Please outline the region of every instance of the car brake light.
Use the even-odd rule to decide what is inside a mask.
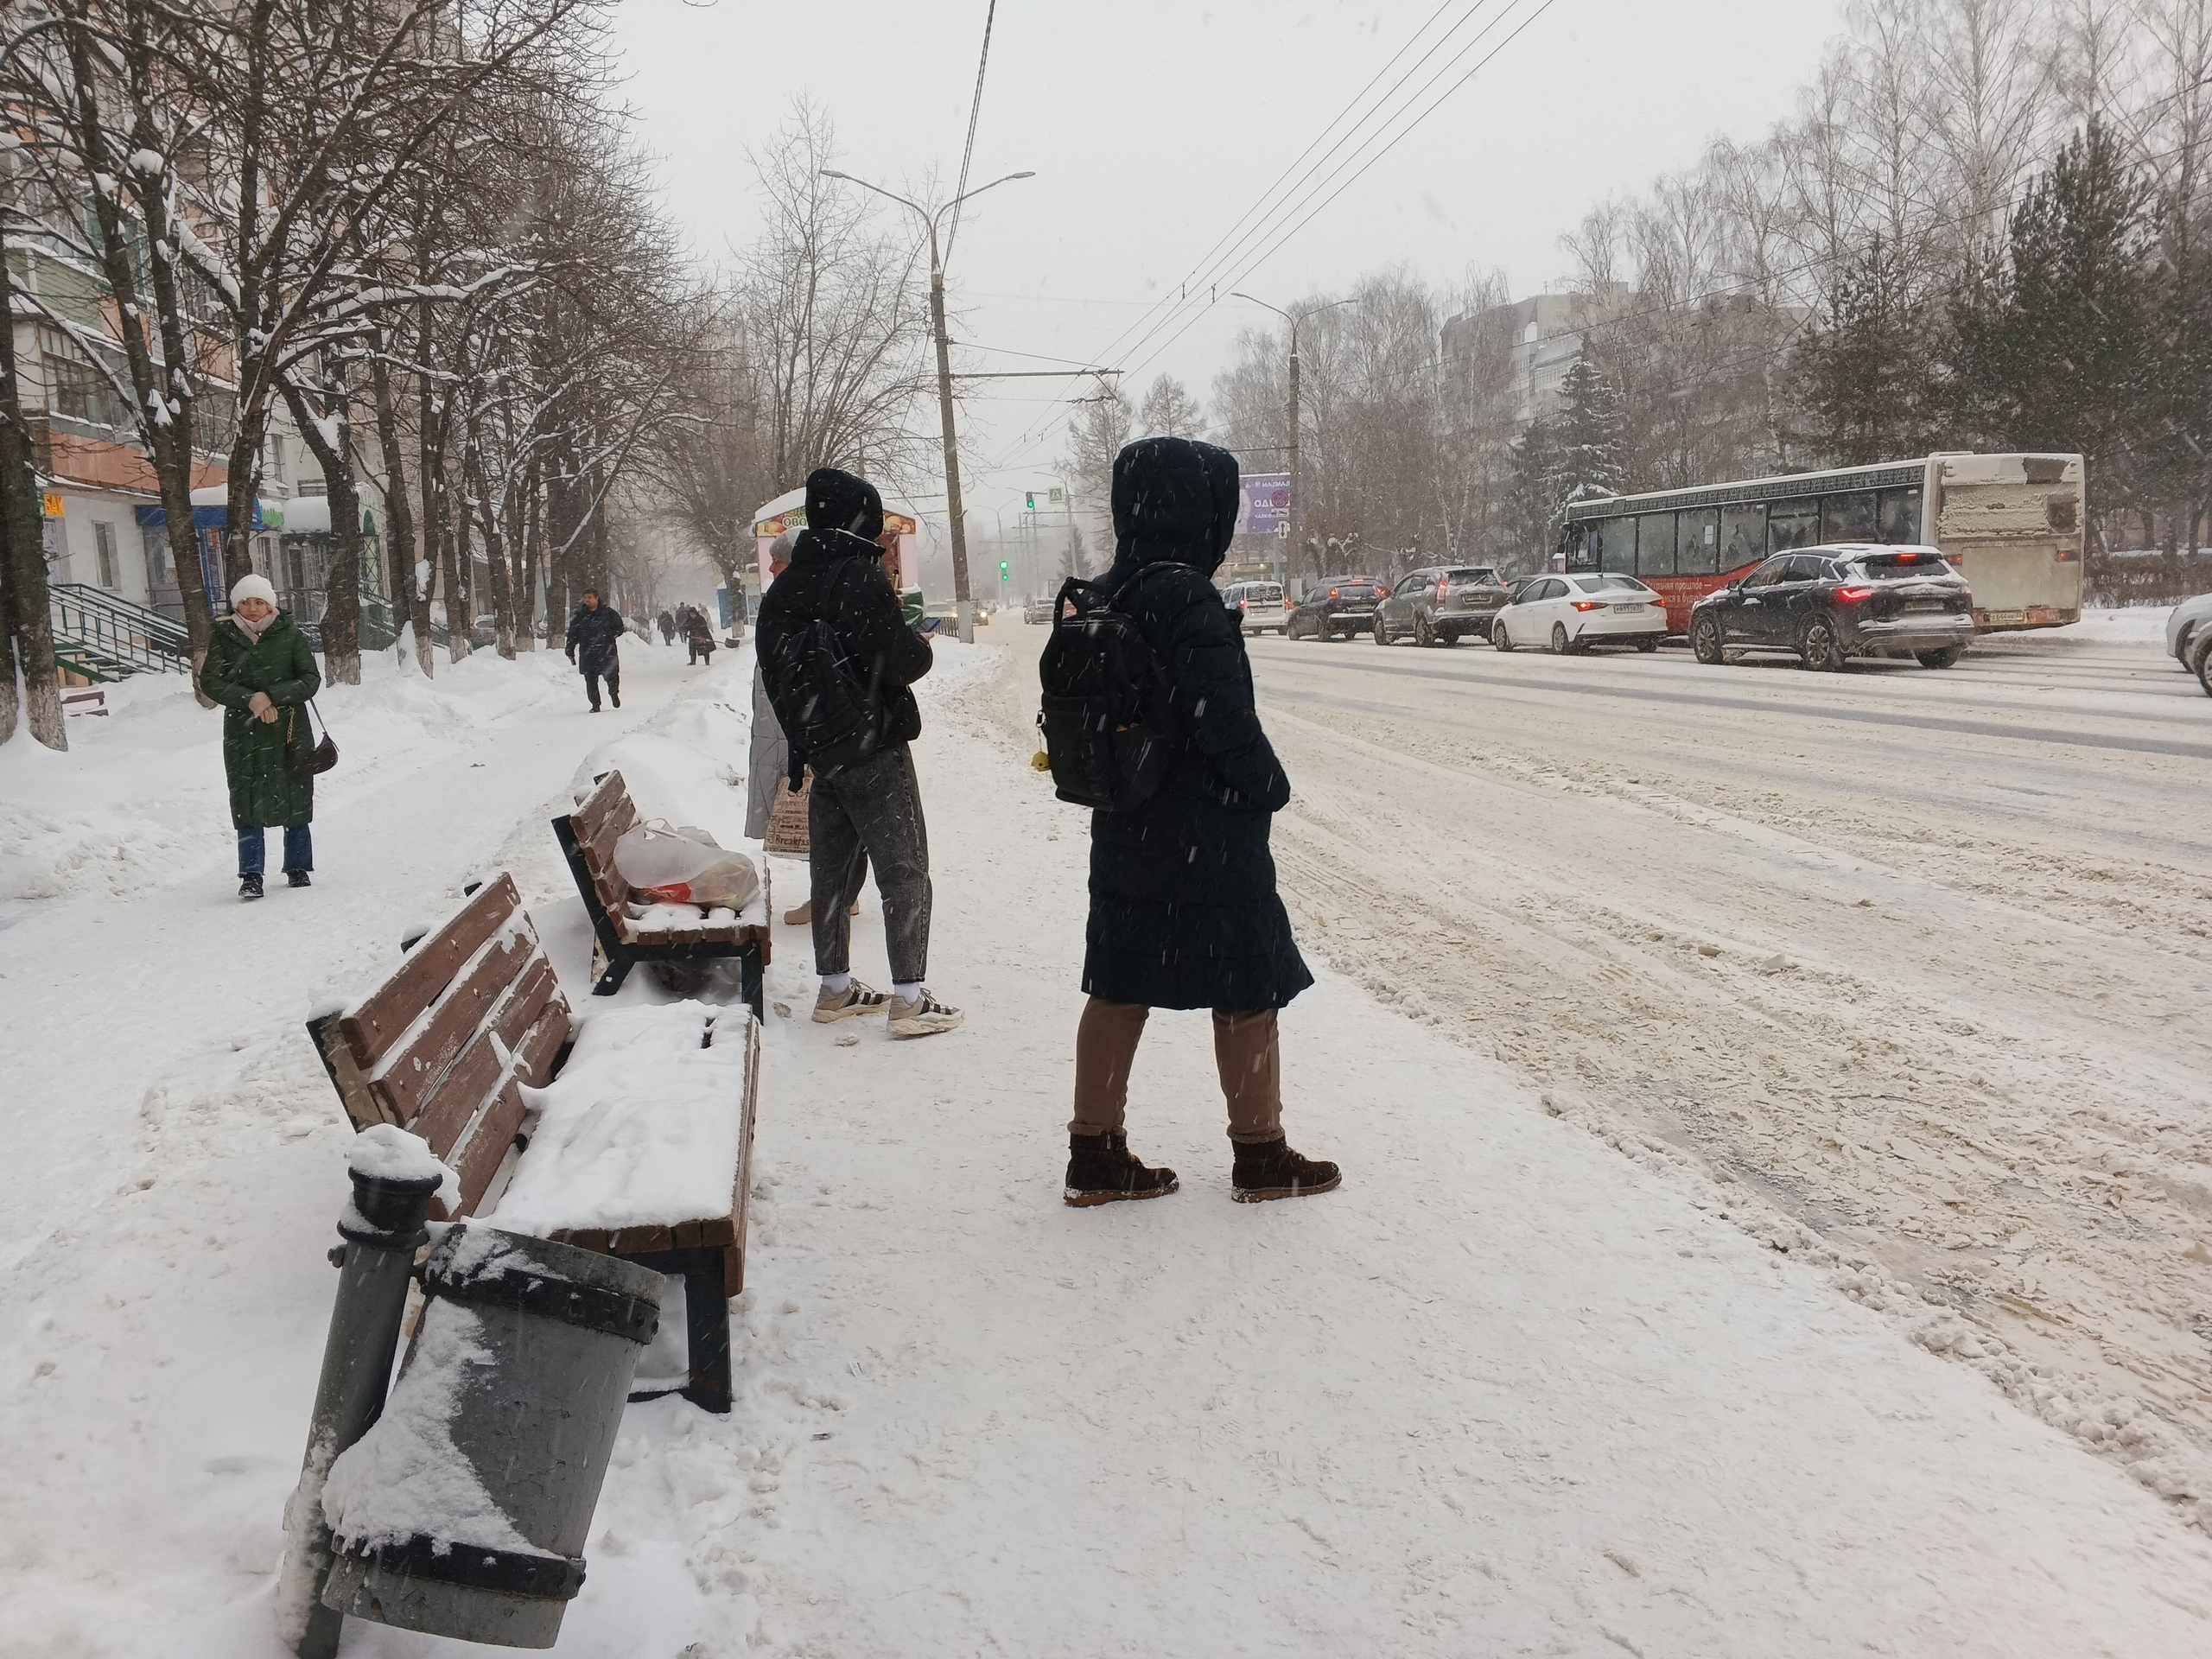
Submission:
[[[1846,588],[1839,590],[1836,598],[1843,603],[1859,603],[1872,596],[1873,590],[1869,588]]]
[[[1585,613],[1601,609],[1605,607],[1602,601],[1573,601],[1572,608],[1580,613]]]
[[[1241,613],[1247,611],[1247,601],[1241,599],[1237,602],[1237,607]]]
[[[1332,588],[1329,592],[1328,597],[1332,600],[1337,600],[1339,596],[1339,593],[1338,589]]]
[[[1435,591],[1434,602],[1440,605],[1446,601],[1449,586],[1448,578],[1440,577]]]

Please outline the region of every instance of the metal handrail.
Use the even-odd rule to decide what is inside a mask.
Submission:
[[[189,635],[178,621],[88,584],[69,582],[49,584],[49,604],[57,645],[65,643],[86,659],[96,661],[123,674],[143,671],[189,672]]]

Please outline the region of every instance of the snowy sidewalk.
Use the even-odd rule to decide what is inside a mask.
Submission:
[[[779,928],[762,1087],[750,1291],[740,1303],[736,1411],[716,1420],[670,1400],[632,1410],[560,1651],[600,1659],[804,1656],[1559,1654],[2196,1656],[2212,1649],[2212,1548],[2124,1474],[2006,1404],[1979,1375],[1925,1355],[1812,1270],[1761,1249],[1694,1193],[1554,1118],[1508,1076],[1330,975],[1285,1015],[1287,1115],[1295,1144],[1346,1167],[1340,1193],[1261,1207],[1234,1206],[1205,1020],[1162,1015],[1148,1035],[1131,1101],[1136,1149],[1182,1172],[1183,1192],[1157,1203],[1071,1211],[1058,1198],[1084,911],[1084,815],[1053,801],[987,683],[993,654],[946,646],[929,682],[918,761],[938,875],[931,988],[969,1013],[963,1030],[917,1043],[804,1020],[813,989],[804,934]],[[511,863],[568,974],[582,941],[543,816],[586,751],[552,705],[350,808],[355,870],[390,862],[357,898],[341,892],[287,961],[238,960],[250,941],[201,892],[78,902],[0,934],[0,995],[37,993],[32,1071],[10,1072],[11,1108],[86,1120],[58,1175],[22,1140],[7,1181],[60,1219],[3,1281],[0,1658],[278,1659],[267,1615],[278,1510],[295,1468],[331,1289],[327,1244],[346,1135],[298,1027],[307,973],[355,976],[474,863]],[[741,654],[688,693],[632,691],[645,734],[623,739],[623,762],[697,795],[744,766]],[[348,1659],[480,1651],[356,1626]],[[862,977],[881,976],[879,904],[870,890],[854,955]],[[86,976],[67,995],[37,989],[75,951]],[[793,902],[796,866],[779,861],[777,906]]]

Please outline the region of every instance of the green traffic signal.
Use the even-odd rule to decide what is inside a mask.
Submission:
[[[1010,569],[1010,561],[1001,560],[999,566],[1002,580],[1007,579]]]

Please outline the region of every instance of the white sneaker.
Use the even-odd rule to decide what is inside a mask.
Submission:
[[[812,1017],[816,1023],[830,1023],[852,1016],[882,1013],[897,1000],[886,993],[876,991],[855,978],[843,992],[835,992],[824,986],[819,989]]]
[[[912,1038],[948,1031],[961,1026],[963,1017],[960,1011],[938,1002],[924,987],[917,998],[910,1002],[893,994],[888,1001],[888,1033],[894,1038]]]

